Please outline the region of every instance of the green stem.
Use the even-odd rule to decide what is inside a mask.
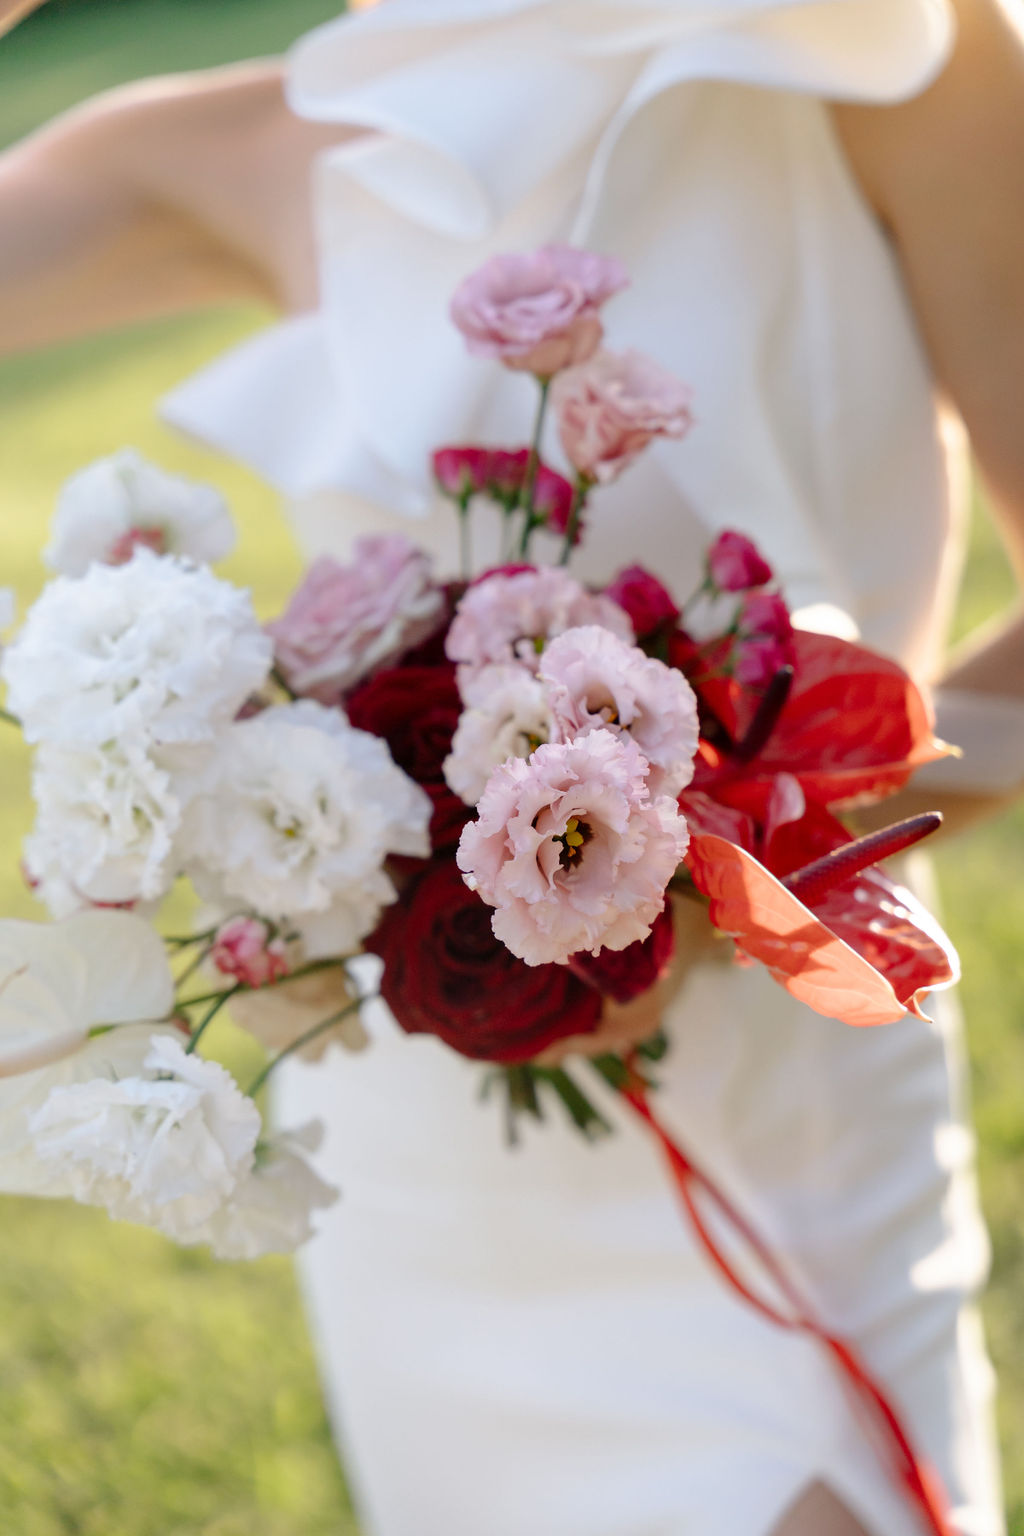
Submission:
[[[10,725],[21,730],[21,722],[12,714],[6,710],[0,708],[0,721]]]
[[[277,685],[287,696],[291,700],[295,701],[298,697],[297,693],[293,690],[285,678],[279,667],[275,665],[272,669],[270,675],[272,679]]]
[[[540,394],[526,470],[517,506],[525,513],[519,551],[522,560],[527,556],[531,537],[537,523],[533,506],[540,460],[543,432],[551,385],[551,377],[538,379]]]
[[[221,993],[209,1009],[193,1032],[185,1049],[186,1054],[194,1053],[203,1035],[210,1024],[224,1005],[239,989],[235,987]]]
[[[208,942],[191,960],[184,968],[181,973],[176,979],[175,986],[177,991],[200,968],[209,957],[215,946],[213,942]]]
[[[227,991],[234,993],[266,992],[283,986],[291,982],[328,969],[345,967],[345,959],[331,959],[313,962],[286,975],[257,987],[241,983]],[[179,1006],[187,1008],[218,999],[227,995],[224,988],[183,1000]]]
[[[271,1074],[282,1061],[299,1050],[361,1008],[364,1002],[373,1001],[376,993],[364,998],[357,998],[343,1009],[309,1029],[294,1040],[264,1067],[248,1088],[247,1094],[251,1099],[263,1087]]]
[[[469,515],[469,493],[460,499],[457,505],[459,520],[459,538],[461,577],[467,582],[471,577],[472,560]]]
[[[566,533],[559,563],[562,567],[568,565],[577,536],[580,514],[592,484],[588,477],[579,473],[575,482],[573,500],[567,522]]]

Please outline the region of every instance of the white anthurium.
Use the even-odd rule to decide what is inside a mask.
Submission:
[[[11,1193],[65,1194],[52,1170],[41,1170],[29,1150],[28,1119],[54,1088],[105,1076],[123,1077],[137,1071],[148,1050],[156,1022],[168,1020],[174,1004],[174,983],[161,939],[147,922],[131,913],[92,909],[55,924],[0,920],[0,1191]]]

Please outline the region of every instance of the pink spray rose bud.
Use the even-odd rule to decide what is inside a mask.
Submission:
[[[434,583],[429,557],[400,534],[366,536],[355,541],[352,563],[343,564],[326,555],[314,561],[284,614],[266,627],[274,642],[277,663],[290,688],[297,693],[333,705],[361,679],[386,666],[430,635],[437,625],[444,607],[443,596]]]
[[[115,566],[126,564],[130,562],[137,548],[147,548],[159,555],[167,553],[167,536],[162,528],[152,528],[132,527],[124,533],[112,544],[106,557],[106,563]]]
[[[255,918],[240,916],[225,922],[216,934],[210,957],[213,964],[220,972],[247,986],[255,988],[263,987],[288,975],[290,969],[283,940],[270,938],[270,931],[265,923]]]
[[[511,368],[530,372],[545,378],[589,358],[598,347],[603,333],[598,308],[629,283],[625,269],[616,260],[562,245],[548,245],[533,253],[500,255],[493,258],[461,283],[451,302],[451,317],[466,339],[471,353],[499,359]]]
[[[643,639],[663,626],[676,621],[680,615],[680,611],[669,592],[658,579],[640,565],[632,565],[621,570],[605,590],[605,595],[620,605],[629,616],[638,639]]]
[[[444,494],[458,501],[466,499],[487,489],[490,475],[491,452],[485,448],[470,445],[443,447],[435,452],[432,463],[435,480]]]
[[[495,499],[509,507],[516,505],[522,490],[530,457],[529,448],[522,448],[517,450],[494,449],[490,451],[488,471],[488,490]]]
[[[782,597],[776,593],[753,591],[744,596],[738,619],[739,638],[733,673],[739,682],[755,687],[765,686],[790,659],[792,627],[788,610]]]
[[[553,396],[563,448],[576,471],[590,481],[604,484],[615,480],[657,436],[683,438],[691,424],[690,391],[677,378],[645,355],[631,350],[620,355],[601,350],[587,362],[558,377]]]
[[[738,532],[726,530],[719,535],[708,551],[707,566],[710,579],[720,591],[739,592],[762,586],[773,579],[773,571],[750,539]]]

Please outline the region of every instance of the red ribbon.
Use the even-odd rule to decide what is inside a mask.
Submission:
[[[703,1250],[726,1283],[760,1314],[778,1326],[816,1338],[829,1353],[859,1403],[864,1407],[888,1452],[894,1475],[921,1516],[923,1528],[933,1536],[956,1536],[948,1522],[948,1501],[936,1472],[918,1457],[896,1408],[852,1348],[818,1322],[811,1307],[760,1234],[680,1147],[659,1121],[650,1106],[644,1082],[632,1073],[627,1085],[619,1089],[622,1096],[648,1126],[663,1150],[684,1206]],[[697,1203],[698,1192],[704,1195],[727,1225],[751,1253],[783,1299],[788,1312],[762,1297],[740,1276],[711,1233]]]

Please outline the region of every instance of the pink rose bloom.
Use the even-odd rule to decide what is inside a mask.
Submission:
[[[528,761],[512,760],[495,771],[480,801],[478,820],[465,827],[456,857],[467,884],[495,909],[492,930],[512,953],[531,965],[562,963],[581,951],[619,950],[647,936],[663,907],[667,885],[687,849],[688,831],[674,799],[649,795],[646,761],[630,739],[600,729],[572,743],[541,745]]]
[[[291,690],[331,705],[359,680],[395,661],[402,653],[427,637],[437,624],[443,609],[443,594],[433,585],[430,559],[400,534],[364,537],[355,542],[353,563],[345,565],[328,556],[320,557],[311,566],[283,616],[266,626],[275,643],[276,661]]]
[[[710,579],[721,591],[736,592],[762,586],[773,579],[773,572],[752,541],[741,533],[726,530],[717,537],[707,554],[707,566]]]
[[[738,639],[733,673],[739,682],[755,687],[767,685],[779,669],[791,660],[792,625],[787,607],[782,597],[776,593],[753,591],[744,596],[738,618]]]
[[[629,283],[624,267],[615,260],[564,245],[548,245],[533,253],[496,256],[462,282],[451,301],[451,315],[473,354],[500,359],[509,367],[548,377],[593,355],[603,334],[598,308]]]
[[[460,501],[487,489],[490,472],[491,452],[485,448],[474,446],[447,446],[436,451],[433,456],[432,465],[435,479],[442,492],[453,499]]]
[[[563,450],[578,473],[594,483],[609,483],[617,478],[657,436],[682,438],[691,425],[690,392],[677,378],[645,355],[631,350],[620,355],[600,350],[587,362],[558,377],[552,392]]]
[[[536,673],[539,656],[549,638],[579,625],[597,624],[631,642],[634,636],[627,616],[618,605],[602,595],[591,594],[562,568],[545,567],[508,574],[495,573],[469,587],[458,605],[445,643],[449,659],[460,664],[460,688],[467,672],[494,663],[520,663]]]
[[[680,611],[669,592],[658,579],[639,564],[623,568],[605,590],[605,595],[620,605],[630,618],[637,637],[643,638],[665,625],[676,622],[680,615]]]
[[[629,734],[650,766],[648,783],[651,793],[677,796],[692,777],[699,736],[697,704],[692,689],[681,672],[645,655],[639,648],[627,645],[604,628],[585,626],[567,631],[550,642],[541,657],[539,679],[547,687],[554,724],[554,740],[569,741],[593,731],[607,729],[616,734]]]
[[[209,957],[218,971],[250,987],[259,988],[287,976],[290,969],[284,942],[280,939],[271,939],[269,927],[257,918],[238,916],[225,922],[217,932]]]

